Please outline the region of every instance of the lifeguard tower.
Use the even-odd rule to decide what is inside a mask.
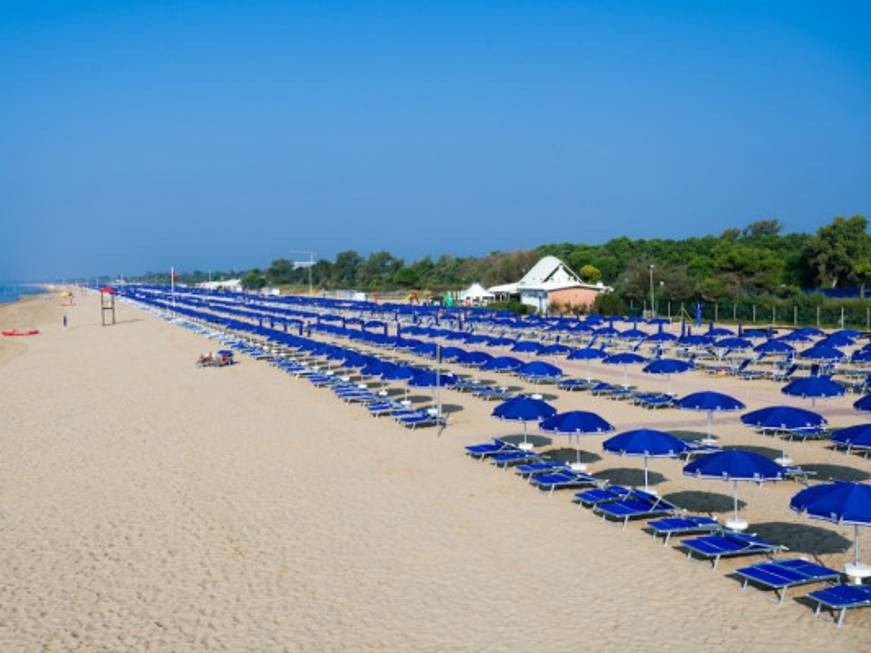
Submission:
[[[101,320],[102,326],[106,326],[115,325],[116,321],[115,312],[115,291],[110,287],[105,287],[100,290]]]

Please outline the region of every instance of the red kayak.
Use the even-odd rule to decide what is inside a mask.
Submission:
[[[39,334],[39,330],[32,329],[27,331],[11,330],[2,331],[2,336],[31,336]]]

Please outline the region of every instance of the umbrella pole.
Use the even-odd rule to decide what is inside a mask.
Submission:
[[[624,365],[624,375],[623,384],[624,388],[628,388],[628,367]]]
[[[859,528],[858,524],[854,524],[854,535],[855,539],[854,548],[854,563],[857,568],[860,564],[860,545]]]
[[[524,444],[528,443],[527,442],[527,422],[523,420],[523,428]]]
[[[711,410],[709,411],[707,415],[707,435],[710,440],[712,436],[712,419],[713,419]]]
[[[644,455],[644,475],[645,491],[649,493],[648,470],[648,456]]]
[[[735,523],[739,523],[738,510],[738,486],[737,481],[733,481],[733,499],[734,515],[734,519]]]

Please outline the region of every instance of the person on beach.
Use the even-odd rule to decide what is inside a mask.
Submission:
[[[63,328],[66,329],[68,324],[68,319],[66,314],[64,314],[63,317]]]

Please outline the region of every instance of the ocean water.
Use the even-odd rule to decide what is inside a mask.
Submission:
[[[37,294],[44,292],[41,288],[32,286],[12,285],[4,284],[0,283],[0,304],[15,301],[24,295]]]

